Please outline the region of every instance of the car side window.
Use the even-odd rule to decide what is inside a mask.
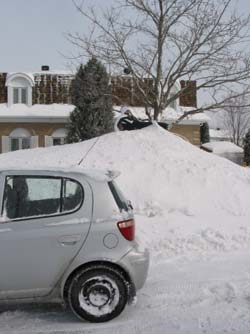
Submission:
[[[70,179],[64,179],[60,177],[18,176],[7,176],[6,178],[2,211],[2,216],[3,216],[9,219],[24,218],[46,216],[65,213],[75,210],[80,207],[83,200],[83,191],[81,185],[77,182]]]
[[[54,214],[54,213],[60,212],[61,182],[62,184],[61,178],[50,178],[22,176],[10,176],[6,178],[6,181],[3,206],[3,215],[10,219]]]
[[[78,182],[68,179],[64,179],[63,194],[63,204],[62,211],[70,211],[74,210],[82,204],[83,198],[82,188]]]

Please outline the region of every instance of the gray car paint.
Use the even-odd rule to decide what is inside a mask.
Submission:
[[[117,222],[124,218],[124,213],[120,213],[107,184],[108,179],[103,172],[99,172],[99,178],[86,171],[58,169],[52,168],[45,171],[36,169],[8,170],[0,172],[0,200],[2,204],[5,176],[10,175],[60,176],[74,179],[83,185],[85,193],[83,205],[78,211],[67,214],[53,215],[46,217],[38,217],[34,219],[16,219],[8,222],[3,216],[0,221],[0,299],[5,301],[25,299],[30,300],[38,297],[42,300],[50,300],[51,296],[62,299],[65,282],[73,271],[84,264],[101,261],[108,263],[115,263],[126,271],[137,289],[142,287],[146,279],[149,262],[149,255],[147,250],[140,250],[136,241],[127,241],[121,234],[117,227]],[[133,218],[133,211],[125,213],[126,219]]]

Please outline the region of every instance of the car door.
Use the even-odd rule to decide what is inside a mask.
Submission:
[[[89,185],[83,178],[79,180],[66,178],[62,175],[56,176],[45,174],[30,175],[13,172],[14,173],[2,173],[0,179],[1,189],[5,189],[1,195],[2,203],[0,229],[0,299],[21,298],[44,296],[50,293],[59,279],[83,245],[89,231],[92,217],[92,192]],[[23,191],[18,193],[18,186]]]

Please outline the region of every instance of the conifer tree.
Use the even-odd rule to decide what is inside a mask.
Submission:
[[[68,131],[67,142],[69,143],[82,141],[105,134],[113,130],[113,120],[112,103],[111,86],[109,83],[109,78],[105,68],[96,58],[91,58],[85,66],[81,65],[79,68],[72,85],[72,102],[76,107],[70,115],[70,122],[68,125]]]
[[[250,162],[250,128],[245,136],[244,141],[244,160],[249,166]]]
[[[209,127],[208,123],[206,122],[202,124],[200,128],[200,138],[201,144],[203,144],[209,142],[210,142]]]

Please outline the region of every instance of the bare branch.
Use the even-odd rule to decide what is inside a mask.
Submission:
[[[250,15],[241,16],[232,8],[236,0],[120,0],[116,6],[107,9],[103,9],[93,7],[87,8],[84,2],[80,3],[76,0],[73,0],[75,7],[90,24],[90,30],[85,33],[69,34],[68,39],[81,50],[80,55],[85,56],[94,56],[107,64],[112,72],[119,74],[124,67],[129,68],[137,92],[144,101],[145,110],[153,107],[155,120],[174,100],[178,100],[185,90],[179,86],[180,80],[197,80],[197,91],[206,90],[212,98],[183,115],[181,119],[195,113],[220,108],[228,103],[229,99],[225,97],[225,92],[231,93],[234,89],[234,96],[239,97],[245,94],[245,88],[248,84],[250,76],[250,53],[247,49],[250,39]]]

